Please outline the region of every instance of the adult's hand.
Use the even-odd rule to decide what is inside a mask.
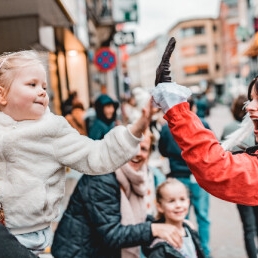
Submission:
[[[148,127],[150,123],[153,112],[152,104],[151,99],[150,99],[142,110],[142,112],[141,117],[134,122],[129,128],[132,134],[136,137],[140,138],[144,132]]]
[[[152,233],[154,237],[158,237],[166,241],[171,245],[176,248],[181,248],[182,244],[182,237],[179,231],[175,226],[167,224],[159,223],[152,223],[151,225]]]
[[[164,52],[160,63],[156,71],[155,85],[156,87],[159,83],[166,82],[171,82],[170,71],[169,69],[170,65],[170,58],[174,50],[176,43],[176,41],[174,37],[172,37],[169,41]]]

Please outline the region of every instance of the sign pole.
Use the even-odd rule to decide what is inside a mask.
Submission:
[[[122,99],[121,98],[123,94],[123,90],[121,80],[121,65],[120,50],[118,46],[115,47],[116,49],[117,62],[116,69],[116,81],[117,97],[120,102],[121,102]]]

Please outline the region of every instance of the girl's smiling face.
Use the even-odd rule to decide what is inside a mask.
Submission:
[[[162,214],[165,218],[166,223],[173,224],[178,224],[182,223],[188,213],[190,202],[187,191],[186,187],[180,183],[179,183],[171,185],[172,184],[163,185],[165,186],[160,190],[161,192],[162,197],[157,204],[158,211]]]
[[[5,89],[0,86],[0,103],[2,107],[1,111],[8,115],[17,121],[28,120],[36,120],[40,118],[44,114],[47,107],[49,103],[49,99],[48,95],[46,91],[47,90],[46,73],[44,67],[40,64],[35,64],[37,65],[32,65],[21,68],[16,74],[9,90],[6,95]]]

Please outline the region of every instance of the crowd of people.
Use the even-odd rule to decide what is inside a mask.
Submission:
[[[55,115],[48,108],[49,102],[45,66],[36,51],[21,51],[0,55],[0,128],[1,132],[0,229],[1,242],[0,253],[7,257],[37,257],[49,246],[54,258],[69,257],[77,258],[90,257],[102,258],[173,257],[208,258],[212,256],[210,242],[209,194],[236,203],[242,221],[246,251],[249,258],[258,256],[255,241],[258,232],[257,161],[258,76],[250,83],[247,96],[241,96],[233,102],[232,111],[235,121],[226,127],[220,140],[216,138],[205,118],[210,113],[204,111],[199,99],[193,99],[188,88],[171,82],[159,83],[151,93],[136,87],[128,100],[120,103],[114,97],[101,93],[92,104],[90,112],[86,110],[75,91],[71,91],[67,100],[62,105],[62,116]],[[66,205],[62,207],[66,177],[69,168],[80,175]],[[167,174],[160,166],[153,166],[149,163],[152,152],[157,152],[169,161],[169,170]],[[191,205],[194,209],[198,228],[188,219]],[[58,218],[57,227],[53,230],[51,223]],[[121,111],[122,116],[117,117],[117,110]],[[189,124],[195,125],[189,131]]]

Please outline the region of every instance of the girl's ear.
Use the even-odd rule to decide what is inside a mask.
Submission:
[[[6,95],[6,91],[1,85],[0,88],[0,105],[5,106],[7,104]]]

